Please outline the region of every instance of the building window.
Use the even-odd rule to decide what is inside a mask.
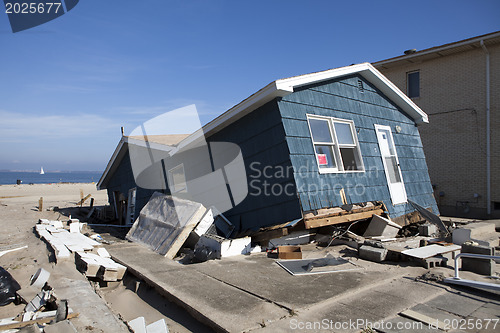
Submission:
[[[315,152],[316,160],[320,173],[360,171],[364,170],[363,164],[355,129],[353,121],[334,118],[330,117],[308,116],[308,121]]]
[[[415,98],[420,96],[420,84],[419,71],[415,71],[411,72],[407,72],[407,91],[408,97],[413,98]]]
[[[173,168],[168,171],[168,177],[169,187],[171,191],[171,193],[182,192],[186,192],[187,190],[186,181],[183,164],[181,164]]]

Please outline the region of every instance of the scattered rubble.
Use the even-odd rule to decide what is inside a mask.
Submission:
[[[49,333],[58,332],[76,332],[72,324],[67,320],[77,317],[79,313],[75,313],[69,308],[66,300],[58,300],[54,290],[48,283],[50,275],[46,270],[40,268],[31,278],[29,284],[21,288],[15,280],[10,280],[11,284],[16,284],[15,288],[9,290],[8,294],[15,290],[17,302],[25,304],[23,311],[19,313],[16,317],[0,319],[0,331],[20,329],[27,332],[45,332]],[[4,295],[5,290],[0,290],[0,295]],[[65,330],[61,331],[62,327]]]

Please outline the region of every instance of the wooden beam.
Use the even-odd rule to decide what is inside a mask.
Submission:
[[[370,218],[374,215],[380,215],[384,212],[382,209],[370,210],[372,211],[363,212],[348,214],[337,216],[333,216],[322,218],[306,220],[304,221],[306,229],[314,228],[337,224],[356,221]]]
[[[273,230],[260,232],[252,236],[252,242],[259,242],[276,238],[278,238],[289,235],[288,234],[288,229],[286,228],[281,228],[283,229],[279,229]]]
[[[39,202],[38,210],[41,211],[43,210],[43,197],[40,197]]]
[[[88,194],[87,196],[80,200],[77,204],[78,205],[82,205],[90,196],[91,198],[91,194]]]

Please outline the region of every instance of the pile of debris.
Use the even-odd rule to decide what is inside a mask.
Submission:
[[[4,302],[0,305],[5,305],[13,301],[17,304],[25,303],[25,307],[21,313],[15,317],[2,319],[0,321],[0,331],[8,330],[14,332],[23,329],[23,332],[76,332],[76,331],[69,319],[77,317],[79,313],[74,313],[72,309],[68,307],[67,300],[58,300],[54,290],[48,283],[50,273],[42,268],[38,269],[36,273],[32,276],[28,285],[22,288],[2,267],[0,274],[0,294]]]
[[[57,261],[71,259],[71,253],[74,253],[74,258],[77,269],[83,273],[88,277],[95,278],[105,282],[118,281],[122,279],[126,271],[126,267],[112,260],[109,254],[96,239],[100,239],[99,235],[94,235],[94,239],[88,237],[81,233],[81,231],[85,224],[75,219],[70,219],[66,225],[61,221],[52,221],[44,219],[40,219],[39,223],[35,227],[39,237],[49,243],[54,250]]]
[[[402,226],[390,219],[384,204],[377,201],[346,205],[304,213],[302,218],[283,224],[261,229],[254,233],[239,234],[237,238],[232,238],[234,227],[224,216],[213,207],[207,208],[198,203],[159,193],[155,193],[141,212],[127,236],[130,241],[138,242],[171,259],[177,258],[181,263],[194,263],[231,256],[266,251],[269,257],[285,260],[277,263],[293,275],[350,270],[360,268],[345,258],[322,258],[302,259],[302,245],[314,242],[318,245],[326,247],[341,244],[353,248],[361,259],[381,263],[387,261],[394,262],[403,261],[428,268],[445,266],[460,252],[468,252],[494,255],[494,247],[498,246],[498,236],[491,224],[471,230],[457,227],[454,223],[441,221],[440,217],[415,203],[409,202],[418,213],[414,214],[412,223]],[[489,245],[480,240],[470,244],[465,242],[470,240],[474,241],[474,235],[480,233],[492,235]],[[494,273],[494,264],[484,265],[482,272]],[[464,269],[468,268],[467,259],[463,259]]]
[[[251,237],[244,237],[233,239],[228,239],[235,228],[216,208],[212,207],[207,209],[202,204],[166,195],[156,192],[144,207],[127,235],[127,239],[144,245],[156,252],[170,259],[174,259],[182,248],[183,257],[181,258],[183,263],[199,262],[208,260],[260,251],[260,248],[251,248]]]

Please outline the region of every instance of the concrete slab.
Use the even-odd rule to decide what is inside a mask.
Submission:
[[[44,329],[44,333],[77,333],[76,329],[75,328],[69,320],[65,320],[49,325],[47,325]]]
[[[482,319],[491,319],[495,320],[500,318],[499,306],[493,303],[485,303],[479,308],[471,314],[471,317]],[[500,324],[498,328],[500,329]]]
[[[412,279],[428,271],[420,267],[380,264],[362,260],[355,261],[363,270],[331,274],[296,277],[289,274],[264,254],[256,254],[248,256],[239,256],[192,265],[182,265],[167,259],[137,244],[130,243],[111,246],[108,250],[114,259],[127,266],[129,270],[155,288],[158,292],[185,308],[198,320],[219,331],[237,332],[255,330],[267,332],[286,332],[290,330],[324,332],[359,332],[371,323],[377,323],[390,319],[396,322],[413,324],[417,322],[394,315],[424,302],[427,309],[434,309],[432,316],[448,314],[452,318],[469,315],[490,302],[466,293],[452,293],[437,283],[419,282]],[[304,252],[305,258],[326,256],[327,252],[317,250]],[[356,255],[355,251],[344,247],[335,254]],[[403,325],[403,329],[397,330],[392,329],[387,332],[412,332]],[[433,332],[437,330],[425,328],[412,331]],[[479,310],[478,315],[483,315],[492,309],[485,309],[484,313]],[[451,274],[453,270],[440,268]],[[491,301],[492,306],[499,308]]]
[[[415,306],[410,309],[419,313],[423,314],[436,319],[437,320],[442,324],[445,323],[445,320],[459,320],[462,318],[460,317],[452,314],[446,311],[433,307],[430,306],[426,304],[419,304]]]
[[[378,281],[374,279],[371,285],[363,284],[356,289],[323,302],[316,304],[292,317],[285,318],[280,321],[272,323],[261,331],[268,332],[276,332],[288,327],[288,331],[308,325],[324,325],[319,329],[302,329],[302,331],[339,332],[359,332],[371,324],[379,325],[398,312],[446,292],[443,288],[399,277],[394,278],[394,276],[387,280]],[[405,318],[400,318],[399,321],[406,322]],[[422,270],[417,268],[412,269]]]
[[[435,298],[426,303],[427,305],[463,317],[470,315],[484,304],[480,301],[466,295],[462,295],[454,293],[446,293]]]
[[[421,332],[444,332],[435,328],[431,328],[426,324],[406,318],[398,316],[390,319],[385,322],[384,321],[384,325],[381,329],[377,330],[384,333],[392,333]]]
[[[194,265],[190,266],[183,266],[173,261],[163,257],[137,244],[123,245],[107,248],[113,259],[128,267],[129,271],[143,279],[161,294],[183,307],[197,319],[218,331],[227,332],[239,332],[260,327],[262,323],[271,322],[288,315],[290,311],[286,309],[243,290],[208,276],[196,270]]]
[[[346,294],[359,287],[384,278],[384,274],[380,272],[374,272],[368,273],[364,270],[295,277],[291,275],[264,254],[257,254],[249,256],[219,261],[212,261],[196,265],[197,270],[207,275],[243,289],[291,309],[298,311],[331,298]]]

